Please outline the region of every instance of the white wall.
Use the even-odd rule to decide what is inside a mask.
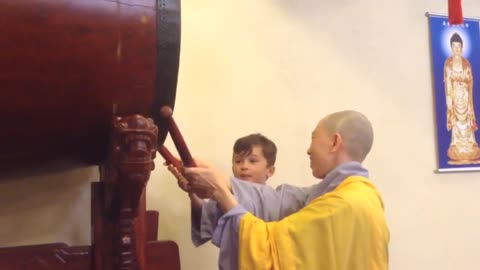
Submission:
[[[83,245],[90,244],[90,183],[98,179],[98,170],[94,167],[64,170],[69,167],[62,163],[55,162],[48,168],[43,167],[30,171],[0,176],[0,247],[20,245],[28,245],[41,243],[62,242],[69,243],[73,245]]]
[[[386,205],[386,213],[391,233],[390,253],[392,270],[454,269],[476,269],[480,238],[480,211],[475,196],[480,187],[479,173],[436,174],[436,153],[428,28],[425,11],[446,13],[448,1],[316,0],[255,0],[233,1],[215,0],[197,1],[189,0],[182,3],[183,14],[181,63],[175,117],[194,155],[210,161],[230,172],[231,146],[237,137],[253,132],[261,132],[273,139],[279,147],[277,171],[270,184],[275,185],[285,182],[306,186],[316,182],[310,174],[306,152],[312,130],[321,117],[336,110],[355,109],[364,112],[374,124],[376,135],[374,147],[366,163],[373,180],[381,191]],[[79,175],[94,176],[93,168],[83,171],[65,172],[38,180],[22,178],[17,181],[0,181],[0,245],[23,244],[37,242],[66,241],[72,244],[88,244],[89,199],[84,190],[88,190],[88,181],[78,181]],[[183,269],[216,269],[217,250],[209,244],[195,249],[190,242],[189,209],[188,197],[177,189],[174,179],[161,166],[162,160],[157,158],[157,167],[148,186],[148,208],[160,210],[160,239],[173,239],[180,245]],[[464,15],[475,16],[480,15],[480,1],[463,0]],[[22,223],[20,233],[12,234],[10,228],[19,226],[15,220],[28,221],[29,229]],[[58,231],[51,230],[51,220],[64,220]],[[57,195],[48,192],[38,181],[57,188]],[[21,198],[19,194],[36,194]],[[52,196],[58,197],[53,204]],[[174,149],[169,140],[168,147]]]

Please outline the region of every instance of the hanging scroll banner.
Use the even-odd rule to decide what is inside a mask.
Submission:
[[[464,18],[463,24],[455,25],[450,25],[447,15],[427,14],[429,19],[430,41],[435,105],[438,163],[438,172],[459,171],[480,171],[480,149],[478,145],[480,141],[480,131],[478,130],[480,114],[480,38],[479,19]]]

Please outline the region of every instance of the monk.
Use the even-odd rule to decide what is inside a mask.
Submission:
[[[310,165],[313,176],[322,180],[317,184],[307,188],[296,188],[292,186],[275,190],[268,186],[245,182],[228,176],[213,166],[200,162],[198,168],[184,168],[184,173],[189,182],[189,189],[194,192],[201,192],[211,194],[211,198],[217,202],[217,210],[222,212],[213,232],[212,242],[220,247],[220,257],[225,256],[229,257],[230,266],[219,264],[219,269],[272,269],[359,270],[388,270],[388,254],[389,232],[385,219],[383,203],[380,194],[368,178],[368,171],[361,165],[372,147],[373,141],[373,129],[369,120],[361,113],[354,111],[341,111],[329,115],[320,120],[312,133],[311,144],[306,153],[310,156]]]

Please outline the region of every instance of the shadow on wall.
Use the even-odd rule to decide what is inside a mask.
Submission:
[[[56,242],[64,242],[71,245],[90,244],[90,183],[97,180],[99,176],[97,167],[72,167],[70,163],[58,162],[44,167],[16,172],[0,175],[0,214],[1,218],[0,227],[0,246],[8,246],[25,245]]]

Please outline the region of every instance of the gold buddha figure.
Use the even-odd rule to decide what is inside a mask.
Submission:
[[[472,92],[473,80],[471,66],[468,60],[463,57],[463,41],[458,33],[454,33],[450,40],[450,44],[452,55],[446,59],[444,66],[444,80],[447,110],[446,125],[448,130],[451,131],[451,141],[447,153],[449,159],[448,164],[476,164],[480,163],[480,151],[475,137],[475,133],[478,129],[474,109]]]

